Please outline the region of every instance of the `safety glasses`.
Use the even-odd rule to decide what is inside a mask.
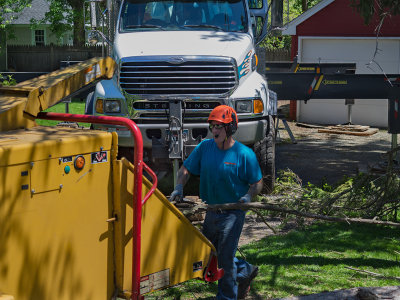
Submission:
[[[225,127],[225,124],[209,124],[209,127],[211,131],[213,128],[217,129],[221,129]]]

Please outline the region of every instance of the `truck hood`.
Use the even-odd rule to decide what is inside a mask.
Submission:
[[[252,48],[252,39],[250,35],[243,33],[222,32],[210,31],[145,31],[147,32],[123,33],[117,34],[114,44],[114,48],[116,59],[125,57],[134,56],[179,55],[203,55],[226,56],[235,58],[238,63],[243,59],[243,55]]]

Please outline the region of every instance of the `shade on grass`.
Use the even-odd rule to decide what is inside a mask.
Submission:
[[[250,294],[261,299],[267,299],[297,295],[302,295],[356,287],[369,287],[399,285],[399,280],[377,278],[366,274],[356,272],[345,268],[347,266],[378,273],[387,276],[400,276],[400,229],[369,225],[352,225],[332,223],[317,223],[302,230],[296,230],[284,235],[270,236],[260,241],[245,245],[241,249],[250,263],[258,265],[260,269],[259,274],[253,282]],[[177,299],[206,299],[216,294],[216,285],[194,280],[172,288],[148,295],[147,299]]]

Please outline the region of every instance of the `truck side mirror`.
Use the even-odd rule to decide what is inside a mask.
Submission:
[[[250,8],[251,22],[256,43],[256,44],[260,43],[265,37],[267,35],[268,19],[268,4],[267,0],[248,0],[249,10]]]

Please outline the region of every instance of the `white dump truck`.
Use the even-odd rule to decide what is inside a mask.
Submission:
[[[124,116],[135,121],[142,132],[146,159],[157,170],[171,170],[171,161],[176,170],[180,161],[184,160],[201,140],[212,136],[208,128],[207,117],[212,109],[221,104],[229,105],[237,111],[239,122],[234,138],[254,149],[263,171],[266,188],[272,189],[275,170],[274,119],[277,109],[276,94],[268,90],[267,81],[256,71],[258,60],[255,50],[256,44],[264,38],[266,34],[268,5],[266,0],[254,2],[239,0],[125,0],[118,5],[118,14],[113,31],[113,37],[111,55],[118,65],[117,71],[112,80],[104,80],[97,84],[94,92],[89,94],[86,105],[86,113],[93,115]],[[93,125],[94,128],[118,132],[120,152],[134,148],[129,131],[116,126]]]

